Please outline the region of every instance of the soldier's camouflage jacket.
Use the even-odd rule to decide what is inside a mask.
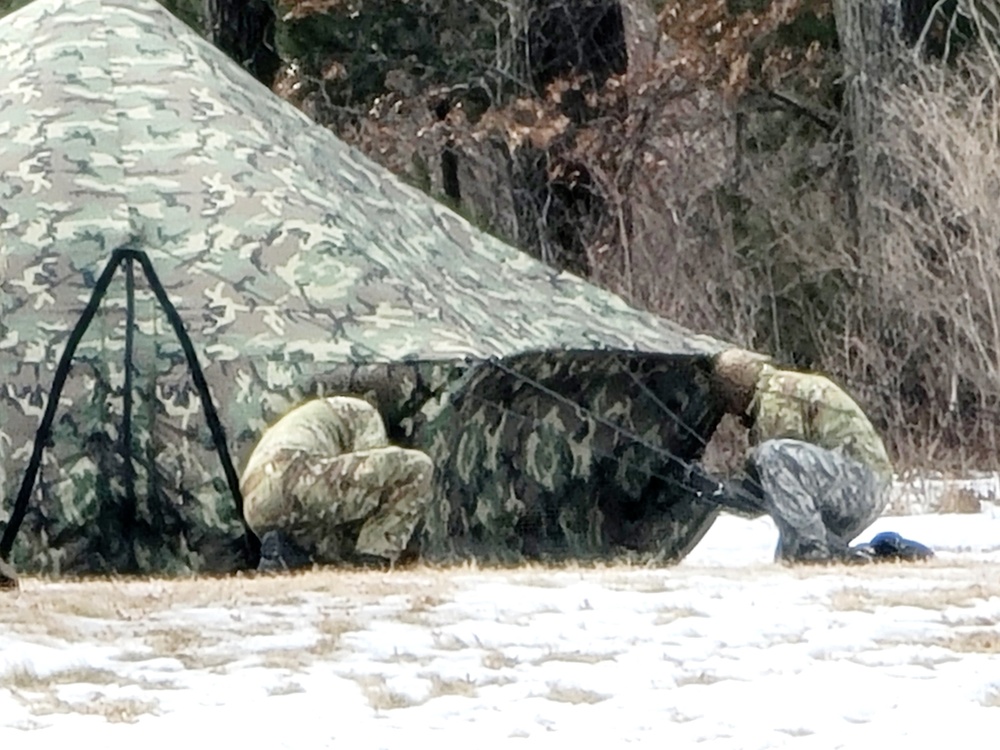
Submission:
[[[275,96],[151,0],[38,0],[0,20],[0,531],[17,567],[55,572],[115,570],[163,571],[230,570],[253,563],[244,546],[237,480],[244,461],[264,426],[307,396],[341,393],[363,396],[379,406],[393,441],[426,451],[436,463],[436,498],[420,533],[425,555],[510,557],[526,554],[602,554],[623,546],[670,559],[685,554],[715,517],[678,487],[666,452],[695,459],[721,415],[708,399],[707,359],[724,346],[643,312],[569,274],[557,272],[478,231],[441,205],[406,186]]]
[[[781,370],[765,363],[762,367],[750,412],[755,416],[749,439],[755,444],[774,438],[792,438],[806,441],[830,450],[841,449],[845,455],[872,469],[881,479],[891,479],[893,469],[882,440],[872,424],[859,405],[838,386],[824,376],[818,374]]]

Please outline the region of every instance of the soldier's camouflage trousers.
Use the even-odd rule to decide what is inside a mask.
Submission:
[[[769,514],[780,532],[775,558],[792,562],[817,562],[854,559],[849,542],[880,515],[887,502],[888,479],[882,478],[866,466],[847,457],[839,451],[832,451],[807,442],[791,439],[775,439],[761,443],[749,452],[746,466],[747,476],[741,481],[724,483],[712,500],[741,514]]]
[[[244,510],[248,524],[260,536],[270,530],[280,530],[311,555],[315,563],[338,563],[354,554],[373,555],[395,561],[406,546],[431,499],[433,467],[430,457],[419,451],[389,446],[331,456],[311,455],[303,451],[286,451],[263,463],[250,475],[243,478]]]

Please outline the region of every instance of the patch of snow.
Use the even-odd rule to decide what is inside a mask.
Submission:
[[[777,533],[771,520],[722,516],[687,560],[672,568],[537,568],[370,573],[371,590],[386,590],[384,596],[346,594],[320,585],[295,590],[302,578],[290,577],[281,600],[235,596],[209,606],[167,605],[143,618],[79,619],[75,637],[46,632],[15,617],[0,636],[0,746],[48,748],[86,741],[106,749],[204,744],[215,736],[229,744],[282,748],[430,746],[434,748],[596,746],[705,747],[713,750],[792,747],[801,750],[893,745],[994,748],[1000,729],[1000,514],[997,506],[987,502],[980,514],[903,516],[879,519],[859,540],[890,529],[939,549],[939,558],[928,564],[792,569],[772,562]],[[60,591],[60,584],[26,581],[22,599]],[[129,582],[125,591],[141,591],[146,582]]]

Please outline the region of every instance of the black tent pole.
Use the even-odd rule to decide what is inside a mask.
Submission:
[[[227,484],[234,500],[238,514],[244,528],[247,545],[246,553],[249,566],[256,567],[259,557],[259,541],[247,523],[243,511],[243,500],[239,484],[239,479],[229,453],[225,433],[212,399],[194,347],[178,312],[169,299],[147,255],[141,251],[129,250],[129,255],[141,265],[148,282],[176,335],[187,360],[190,372],[201,401],[208,426],[211,432],[215,447],[221,461]]]
[[[133,260],[131,254],[126,254],[123,259],[125,274],[126,304],[126,319],[124,365],[124,382],[122,427],[120,437],[123,462],[123,474],[125,497],[120,510],[120,520],[122,535],[122,542],[126,545],[128,563],[131,573],[138,573],[138,565],[135,552],[135,541],[133,537],[136,519],[137,503],[132,441],[133,385],[134,326],[135,318],[135,286]]]
[[[34,487],[44,448],[51,442],[51,431],[60,397],[70,370],[75,351],[93,319],[117,268],[126,254],[126,250],[120,248],[115,250],[96,283],[93,293],[77,323],[71,332],[57,366],[45,410],[34,440],[31,457],[0,544],[0,557],[7,562],[18,531],[26,513],[31,493]]]
[[[93,319],[118,266],[126,261],[127,304],[125,414],[122,433],[125,444],[127,507],[122,511],[135,515],[135,489],[131,463],[131,348],[134,295],[134,274],[131,261],[138,261],[184,352],[231,493],[246,536],[248,565],[255,568],[259,554],[259,541],[246,522],[243,512],[243,502],[237,475],[229,453],[225,435],[194,348],[176,309],[170,301],[147,255],[143,252],[125,248],[116,248],[96,283],[91,297],[69,337],[56,369],[43,417],[36,433],[31,456],[9,519],[0,542],[0,558],[8,562],[14,541],[25,516],[38,473],[44,449],[51,441],[51,431],[59,401],[77,348]]]

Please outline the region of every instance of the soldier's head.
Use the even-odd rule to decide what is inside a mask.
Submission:
[[[763,367],[770,361],[767,356],[743,349],[733,348],[722,352],[713,359],[712,386],[715,397],[719,399],[727,413],[733,414],[746,420],[751,418],[749,412]]]

